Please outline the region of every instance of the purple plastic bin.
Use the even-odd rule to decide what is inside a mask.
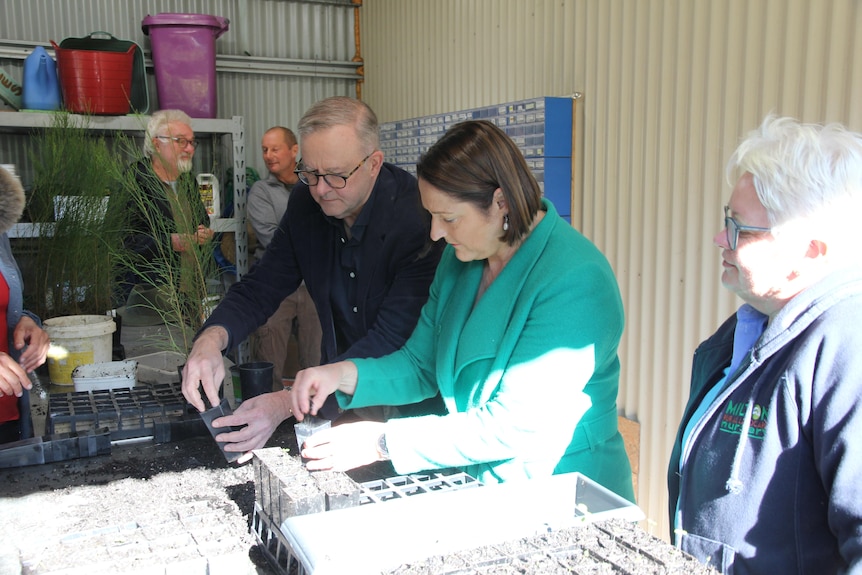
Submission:
[[[230,20],[217,16],[202,14],[168,13],[146,16],[142,22],[142,31],[151,37],[151,47],[159,104],[159,109],[179,109],[196,118],[216,118],[217,111],[215,40],[228,30]]]

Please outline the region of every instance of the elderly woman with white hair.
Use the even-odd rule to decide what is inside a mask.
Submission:
[[[835,124],[820,126],[770,116],[738,146],[728,165],[728,179],[738,177],[724,212],[724,228],[713,239],[722,254],[722,284],[745,303],[715,333],[698,347],[694,355],[690,395],[673,449],[668,472],[670,516],[676,544],[702,561],[733,575],[862,573],[862,328],[862,276],[858,232],[862,216],[862,136]]]
[[[0,339],[0,444],[32,437],[33,433],[29,410],[29,390],[33,387],[27,374],[46,362],[50,336],[41,328],[40,318],[23,309],[23,291],[21,273],[12,254],[7,232],[21,217],[25,203],[25,194],[18,179],[5,169],[0,168],[0,317],[5,321],[4,332],[8,335]]]

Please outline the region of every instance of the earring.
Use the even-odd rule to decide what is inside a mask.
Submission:
[[[503,231],[508,231],[509,227],[509,216],[507,213],[505,216],[504,214],[503,225]]]

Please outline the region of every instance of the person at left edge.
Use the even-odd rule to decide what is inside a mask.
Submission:
[[[23,309],[23,289],[20,271],[12,254],[7,232],[18,220],[23,212],[25,201],[23,188],[16,178],[5,169],[0,168],[0,315],[5,321],[6,337],[0,338],[0,444],[32,437],[33,431],[30,415],[29,390],[33,386],[27,374],[46,362],[50,342],[48,334],[41,328],[41,321],[37,316]]]

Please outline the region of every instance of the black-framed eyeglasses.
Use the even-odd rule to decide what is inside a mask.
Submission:
[[[322,178],[332,189],[341,189],[346,187],[348,178],[354,174],[370,157],[375,152],[371,152],[364,158],[359,163],[355,168],[345,175],[327,173],[323,174],[305,169],[301,159],[298,163],[298,167],[294,171],[301,182],[309,186],[316,186]]]
[[[736,250],[740,232],[769,233],[773,231],[772,228],[742,225],[737,222],[733,217],[729,215],[730,211],[729,206],[724,206],[725,219],[724,219],[728,245],[731,251]]]
[[[172,141],[176,144],[181,148],[185,148],[187,145],[191,145],[193,149],[198,146],[199,142],[194,139],[189,139],[182,137],[162,136],[160,135],[155,137],[164,141]]]

